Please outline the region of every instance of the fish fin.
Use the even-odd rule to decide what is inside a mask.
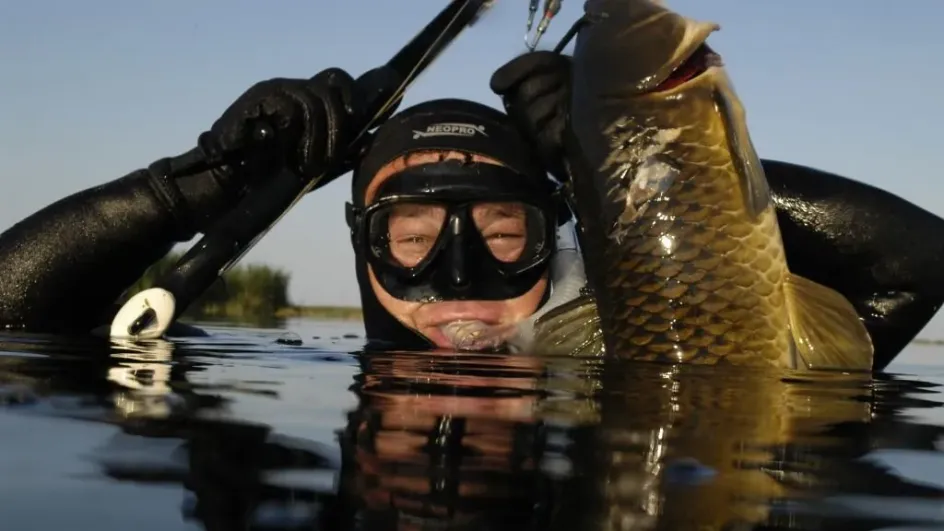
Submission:
[[[550,311],[535,322],[534,329],[534,343],[540,350],[537,355],[592,356],[601,356],[605,352],[600,320],[595,299],[589,295],[582,295]]]
[[[739,182],[745,207],[752,219],[757,219],[772,204],[772,196],[763,166],[754,146],[748,130],[744,109],[731,88],[728,92],[716,88],[714,99],[727,133],[728,147]]]
[[[851,303],[837,291],[794,274],[787,274],[784,285],[788,312],[797,357],[810,369],[872,370],[874,349],[870,335]]]

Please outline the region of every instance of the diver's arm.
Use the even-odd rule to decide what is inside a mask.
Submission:
[[[197,213],[209,220],[230,200],[216,181],[203,173],[185,177],[175,181],[176,191],[169,191],[160,174],[165,167],[197,155],[195,150],[181,157],[163,160],[148,169],[140,170],[118,179],[68,196],[27,217],[0,235],[0,326],[52,333],[85,332],[109,319],[116,299],[153,263],[165,255],[176,242],[189,241],[196,233],[199,221],[187,217]]]
[[[774,196],[790,269],[795,273],[833,288],[849,298],[863,319],[872,336],[875,347],[875,369],[880,370],[887,366],[930,320],[944,300],[944,220],[886,191],[836,175],[797,165],[778,161],[762,160]]]
[[[184,242],[205,229],[276,172],[288,171],[304,179],[345,174],[353,163],[347,150],[354,130],[352,118],[365,113],[363,95],[375,92],[370,84],[384,81],[384,77],[365,73],[361,87],[345,71],[331,67],[308,79],[275,78],[255,84],[241,95],[198,141],[199,147],[177,157],[162,159],[121,179],[71,195],[32,215],[0,235],[0,265],[5,273],[0,280],[0,326],[52,333],[87,332],[111,320],[117,298],[156,260],[165,255],[175,242]]]

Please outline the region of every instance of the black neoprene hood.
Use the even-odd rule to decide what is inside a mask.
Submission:
[[[401,111],[379,128],[371,145],[354,172],[352,186],[352,203],[357,206],[363,206],[365,192],[370,182],[380,169],[397,158],[412,152],[431,150],[451,150],[489,157],[498,161],[522,176],[544,186],[552,186],[533,149],[521,135],[507,116],[498,110],[472,101],[456,99],[440,99],[425,102]]]

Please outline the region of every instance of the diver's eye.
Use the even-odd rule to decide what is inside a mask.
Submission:
[[[405,246],[412,245],[416,246],[421,245],[425,245],[429,243],[430,239],[429,237],[420,235],[412,235],[408,236],[404,236],[397,239],[395,243],[398,245]]]
[[[404,267],[415,267],[427,256],[434,246],[442,230],[445,219],[445,210],[442,206],[405,203],[397,205],[391,210],[386,220],[386,237],[392,258],[400,265]]]
[[[429,253],[435,243],[435,236],[416,234],[406,234],[390,238],[390,251],[393,258],[400,264],[405,267],[414,267],[420,263]]]
[[[523,233],[517,233],[499,232],[484,236],[491,254],[498,260],[504,262],[513,262],[521,257],[524,251],[526,239]]]
[[[529,214],[529,209],[521,202],[490,202],[477,205],[473,211],[476,226],[486,243],[490,252],[497,260],[508,263],[518,260],[524,253],[527,241],[527,229]]]

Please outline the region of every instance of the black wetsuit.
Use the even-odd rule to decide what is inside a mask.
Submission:
[[[92,328],[108,323],[116,310],[116,300],[153,263],[165,255],[175,243],[189,241],[196,232],[186,233],[143,171],[71,195],[48,206],[16,224],[0,235],[0,268],[5,272],[0,279],[0,322],[7,327],[37,332],[60,333],[88,333]]]
[[[876,346],[876,369],[884,368],[931,319],[944,298],[944,220],[886,192],[844,178],[780,162],[764,161],[777,206],[791,270],[801,275],[834,288],[850,298],[866,322]],[[182,224],[164,196],[141,171],[77,193],[52,204],[11,227],[0,236],[0,323],[10,328],[57,334],[83,333],[109,322],[117,308],[116,300],[153,263],[166,254],[175,243],[190,241],[197,229]],[[393,342],[403,349],[423,346],[394,325],[395,321],[376,304],[365,304],[365,313],[371,340]],[[188,202],[207,210],[219,207],[214,197],[199,186],[184,189]],[[365,278],[359,278],[362,291],[370,291]],[[370,294],[364,293],[365,303],[376,300]]]

